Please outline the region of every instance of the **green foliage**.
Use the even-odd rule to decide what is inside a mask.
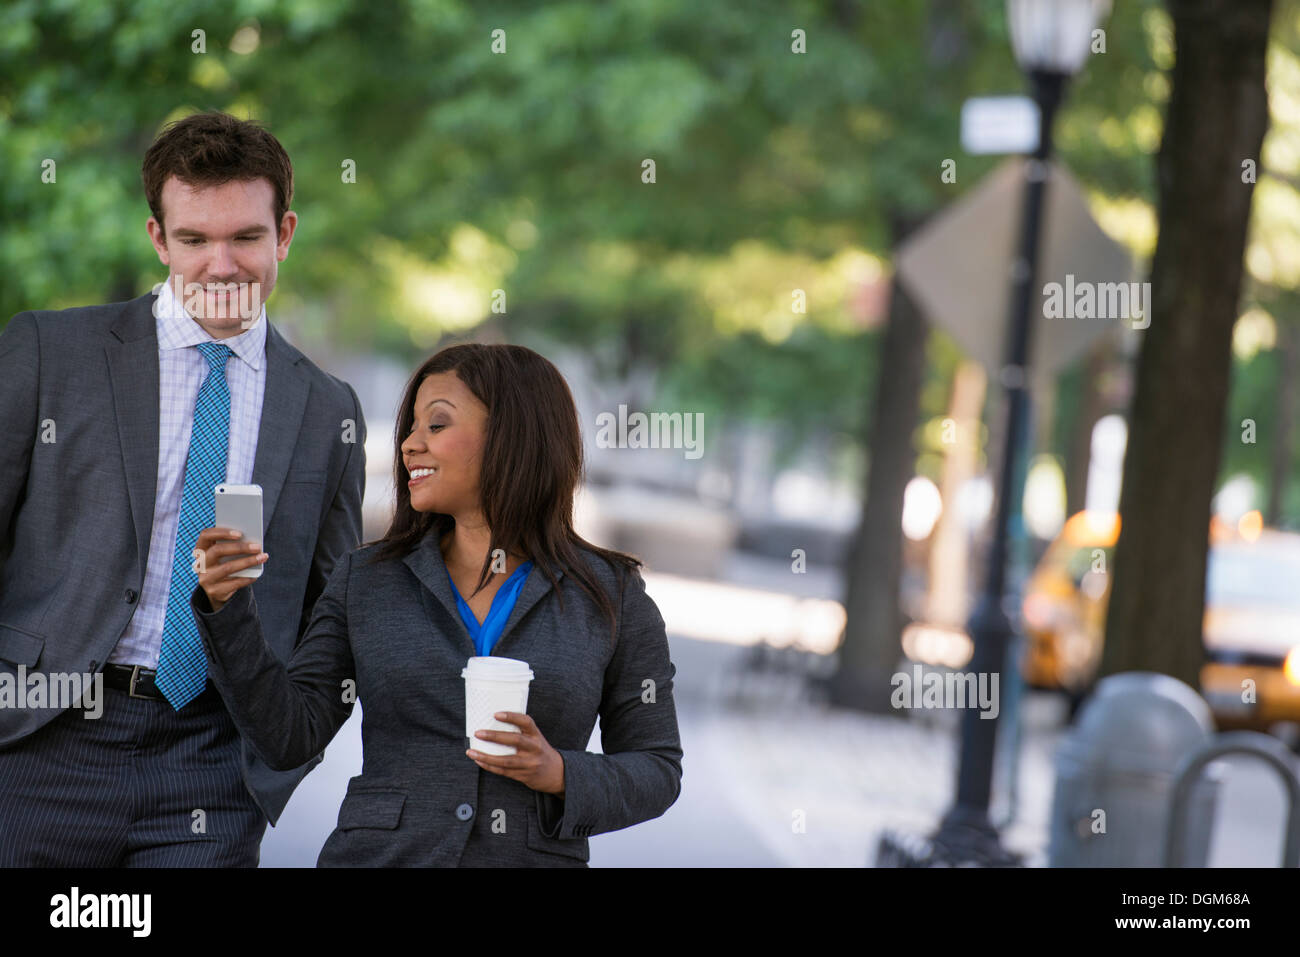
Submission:
[[[614,351],[613,376],[638,361],[658,365],[684,405],[727,404],[730,414],[773,415],[860,433],[872,389],[871,336],[848,318],[853,295],[835,258],[850,249],[887,259],[894,215],[936,209],[975,185],[998,159],[961,154],[958,116],[966,96],[1022,91],[1000,3],[963,4],[936,0],[719,4],[664,0],[632,3],[309,0],[237,0],[219,6],[194,0],[15,0],[0,11],[0,197],[6,224],[0,239],[0,322],[21,309],[58,307],[136,296],[165,274],[145,237],[139,161],[163,123],[196,109],[220,108],[261,120],[280,138],[294,159],[300,229],[271,306],[320,320],[319,337],[413,356],[486,317],[492,289],[508,292],[510,326]],[[1093,57],[1062,112],[1061,154],[1087,184],[1112,196],[1151,197],[1149,122],[1161,91],[1153,53],[1159,6],[1150,0],[1118,4],[1108,26],[1108,51]],[[757,261],[771,263],[750,322],[728,319],[712,289],[747,283]],[[781,309],[795,287],[811,290],[806,314]],[[927,387],[927,413],[942,408],[942,370]],[[958,183],[945,185],[938,174],[945,158],[958,160]],[[40,181],[44,159],[57,162],[57,183]],[[807,53],[790,52],[794,30],[805,32]],[[344,161],[356,162],[356,183],[342,182]],[[646,159],[655,161],[656,183],[641,182]],[[506,54],[492,52],[496,29],[505,30]],[[198,29],[206,32],[206,53],[191,52]]]

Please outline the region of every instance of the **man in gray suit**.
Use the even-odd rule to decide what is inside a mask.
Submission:
[[[270,132],[225,114],[205,112],[170,125],[149,148],[143,167],[150,237],[170,277],[149,294],[125,303],[18,314],[0,333],[0,736],[0,866],[256,866],[267,822],[275,824],[293,790],[322,756],[292,770],[271,771],[245,745],[210,680],[190,605],[198,570],[190,560],[198,530],[214,525],[213,485],[224,482],[262,486],[264,530],[250,529],[250,545],[263,558],[263,573],[253,586],[262,630],[276,655],[288,660],[336,563],[360,543],[366,432],[358,397],[347,383],[323,372],[270,326],[264,306],[295,231],[290,158]]]

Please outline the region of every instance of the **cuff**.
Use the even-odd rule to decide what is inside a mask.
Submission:
[[[206,592],[201,585],[196,585],[191,595],[191,605],[196,617],[205,621],[224,621],[227,617],[237,616],[248,611],[251,601],[251,586],[240,587],[219,610],[214,612]]]
[[[565,766],[565,797],[543,792],[535,792],[537,811],[541,830],[547,837],[562,839],[584,838],[590,836],[595,829],[595,822],[584,819],[588,803],[583,797],[586,762],[602,757],[586,751],[556,749],[563,759]]]
[[[214,612],[207,595],[201,586],[196,584],[190,602],[200,641],[207,658],[208,676],[219,683],[224,667],[222,653],[231,653],[235,644],[247,636],[248,622],[256,617],[256,606],[249,586],[237,590],[219,611]]]

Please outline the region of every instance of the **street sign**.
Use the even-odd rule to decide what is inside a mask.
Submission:
[[[1040,113],[1036,103],[1027,96],[970,97],[963,104],[961,112],[961,137],[963,149],[969,154],[1030,154],[1037,148],[1039,143]]]
[[[1012,268],[1018,246],[1025,177],[1023,156],[1006,159],[977,186],[913,234],[899,248],[894,262],[910,297],[934,324],[945,330],[999,382],[1006,357]],[[1126,320],[1052,311],[1046,287],[1053,282],[1070,289],[1132,282],[1133,264],[1128,250],[1103,232],[1090,213],[1082,189],[1065,168],[1053,162],[1046,187],[1038,273],[1031,290],[1032,351],[1030,361],[1031,388],[1040,395],[1055,375],[1104,336],[1131,337],[1139,335]]]

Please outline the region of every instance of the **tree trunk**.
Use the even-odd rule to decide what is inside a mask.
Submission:
[[[901,650],[900,639],[902,620],[899,598],[902,550],[901,518],[904,488],[913,475],[915,456],[912,439],[917,420],[924,367],[924,347],[929,326],[907,296],[900,279],[895,276],[881,350],[869,444],[870,456],[861,521],[849,555],[846,585],[847,623],[836,670],[827,687],[831,704],[866,711],[893,713],[889,700]],[[896,246],[916,223],[896,223],[893,238]]]
[[[1211,500],[1219,468],[1230,373],[1232,328],[1238,312],[1243,256],[1253,185],[1243,181],[1243,160],[1258,161],[1268,118],[1264,68],[1272,0],[1170,0],[1177,54],[1158,164],[1159,237],[1151,272],[1152,324],[1143,333],[1120,504],[1122,530],[1112,568],[1113,578],[1101,675],[1140,669],[1165,673],[1196,687],[1203,658],[1202,621]]]
[[[1277,323],[1279,368],[1276,404],[1276,425],[1272,439],[1270,479],[1267,504],[1264,518],[1266,526],[1277,527],[1282,519],[1287,487],[1289,482],[1292,451],[1291,437],[1294,425],[1296,393],[1297,349],[1296,332],[1289,321],[1283,319]]]
[[[129,301],[143,294],[144,290],[137,290],[137,277],[128,269],[123,266],[114,276],[109,284],[107,302],[118,302]],[[164,272],[158,282],[167,278]]]

